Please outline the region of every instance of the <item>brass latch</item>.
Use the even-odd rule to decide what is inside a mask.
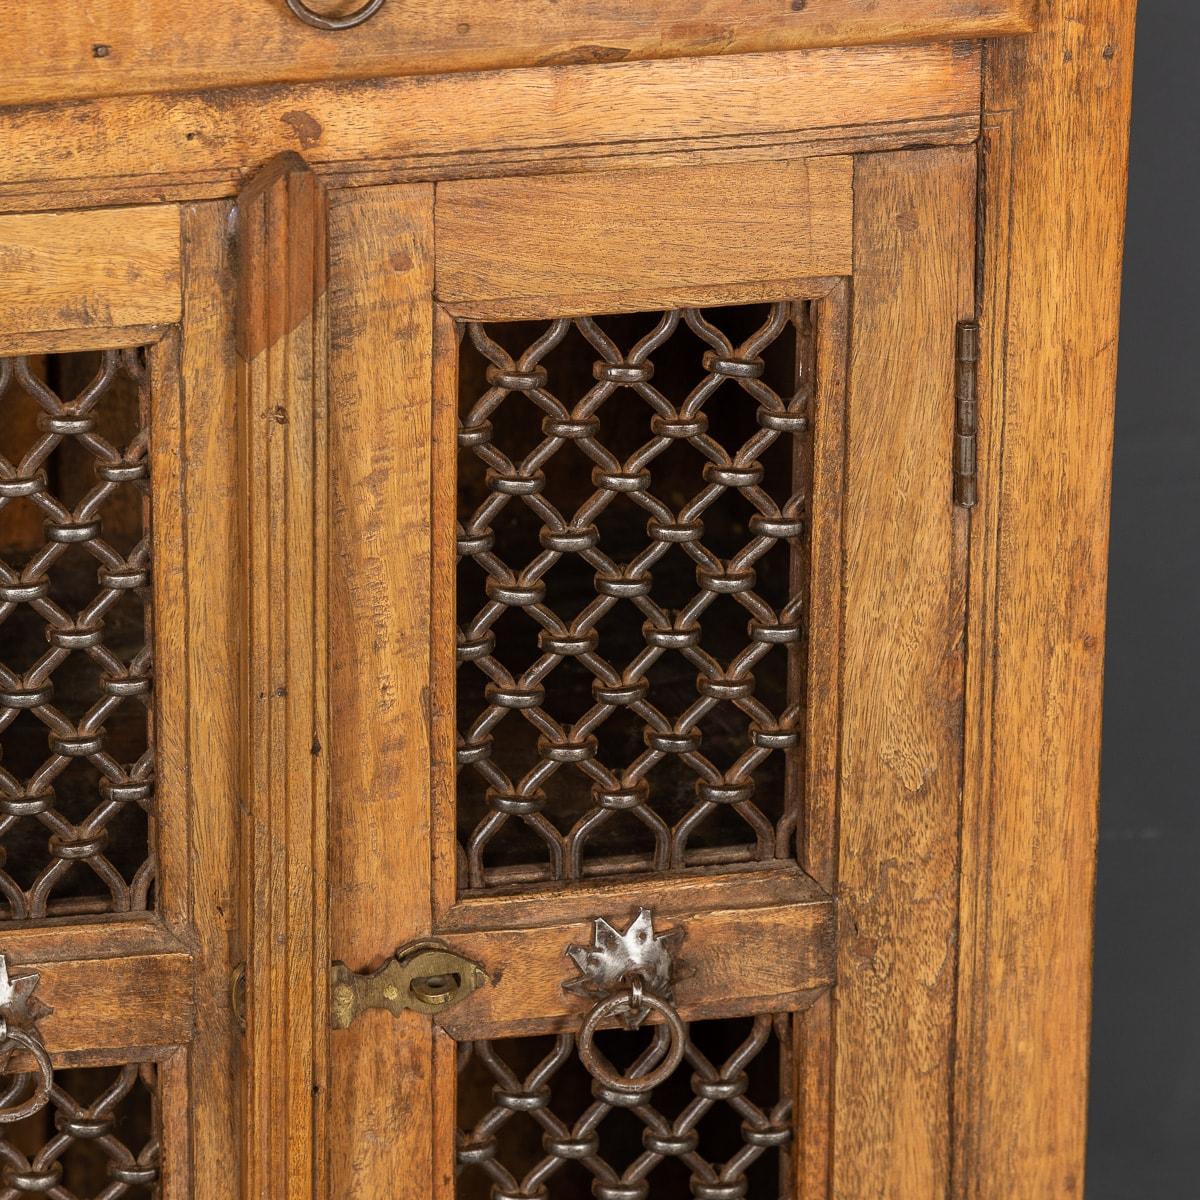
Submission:
[[[412,943],[397,950],[384,966],[369,974],[354,974],[342,961],[332,963],[331,994],[331,1023],[334,1029],[347,1029],[359,1014],[369,1009],[384,1009],[397,1016],[406,1009],[434,1016],[457,1004],[488,981],[482,966],[457,954],[440,941],[427,940]]]

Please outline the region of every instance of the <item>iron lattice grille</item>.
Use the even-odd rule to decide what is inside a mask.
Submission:
[[[467,888],[791,857],[801,797],[802,609],[806,587],[809,399],[813,373],[809,305],[780,304],[543,322],[467,324],[460,364],[457,695],[460,880]]]
[[[459,1200],[565,1200],[590,1193],[600,1200],[667,1200],[674,1197],[719,1200],[792,1196],[791,1018],[785,1015],[695,1023],[689,1027],[685,1059],[673,1076],[652,1093],[611,1093],[592,1080],[578,1060],[574,1036],[468,1042],[460,1044],[457,1155]],[[642,1062],[652,1066],[653,1040],[647,1045],[647,1034],[613,1030],[599,1033],[596,1043],[615,1062],[629,1062],[626,1073],[635,1073]]]
[[[121,1196],[140,1200],[158,1195],[159,1151],[155,1110],[156,1082],[153,1064],[57,1071],[48,1108],[16,1125],[0,1126],[0,1200],[16,1200],[22,1196],[48,1195],[59,1200],[118,1200]],[[0,1079],[0,1105],[15,1103],[31,1090],[34,1080],[24,1074]]]
[[[112,350],[101,353],[0,359],[0,894],[8,919],[36,918],[55,913],[125,911],[149,907],[154,873],[149,821],[154,783],[149,565],[148,375],[142,350]]]

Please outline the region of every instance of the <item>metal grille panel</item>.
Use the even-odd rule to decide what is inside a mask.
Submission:
[[[59,1200],[141,1200],[159,1195],[159,1145],[154,1108],[156,1083],[154,1066],[148,1064],[92,1069],[70,1069],[56,1072],[50,1106],[16,1125],[0,1126],[0,1200],[49,1195]],[[0,1106],[16,1102],[33,1087],[30,1076],[16,1075],[0,1080]]]
[[[466,324],[460,367],[458,582],[458,816],[464,888],[792,857],[801,795],[801,729],[811,364],[810,306],[776,304],[531,323]]]
[[[150,598],[148,379],[143,351],[115,351],[0,360],[0,901],[0,917],[18,919],[76,912],[120,912],[150,907],[154,871],[149,829],[154,780]]]
[[[780,1015],[691,1024],[683,1064],[654,1092],[621,1096],[595,1084],[579,1062],[573,1036],[468,1042],[460,1044],[457,1152],[459,1200],[562,1200],[592,1194],[599,1200],[737,1200],[792,1196],[791,1017]],[[632,1073],[653,1054],[652,1034],[648,1031],[607,1030],[596,1038],[606,1055]]]

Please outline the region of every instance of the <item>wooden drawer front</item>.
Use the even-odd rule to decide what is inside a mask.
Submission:
[[[289,12],[283,0],[198,0],[183,6],[164,0],[67,0],[51,5],[0,0],[0,45],[7,67],[0,82],[0,105],[237,84],[621,61],[945,38],[974,38],[1028,30],[1030,0],[835,0],[634,0],[620,5],[595,1],[567,4],[551,0],[391,0],[359,28],[332,32],[311,28]],[[311,9],[329,16],[357,9],[358,0],[311,0]]]

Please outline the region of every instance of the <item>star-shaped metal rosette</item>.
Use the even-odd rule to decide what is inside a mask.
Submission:
[[[593,940],[591,946],[569,945],[565,952],[579,970],[580,976],[563,983],[564,990],[590,999],[601,999],[628,987],[632,977],[640,977],[645,989],[663,1000],[671,1000],[673,982],[678,976],[674,956],[686,935],[682,926],[659,934],[655,932],[652,910],[642,907],[623,934],[602,917],[593,920]]]
[[[24,975],[10,975],[7,956],[0,952],[0,1016],[8,1026],[32,1033],[38,1020],[51,1014],[53,1010],[34,995],[40,980],[40,973],[30,972]],[[0,1073],[5,1068],[16,1047],[9,1040],[0,1047]]]

